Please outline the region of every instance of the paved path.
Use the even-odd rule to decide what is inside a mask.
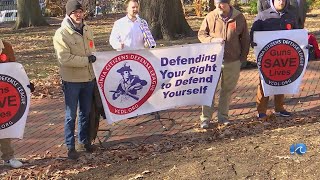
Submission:
[[[22,158],[26,158],[35,155],[43,155],[46,153],[50,153],[55,156],[66,156],[66,149],[63,143],[63,134],[64,108],[63,99],[44,99],[40,100],[32,100],[30,112],[25,131],[25,136],[23,140],[14,140],[14,145],[17,157]],[[175,119],[175,125],[168,131],[164,131],[161,124],[157,121],[150,121],[137,126],[135,125],[154,117],[150,115],[144,115],[134,119],[124,120],[112,125],[108,125],[102,119],[100,129],[112,129],[112,135],[107,142],[110,144],[123,140],[128,141],[150,142],[155,135],[169,135],[186,132],[195,131],[199,124],[200,106],[186,107],[177,109],[173,109],[160,113],[162,117],[169,117]],[[236,89],[232,96],[232,100],[230,114],[232,120],[251,118],[256,115],[255,100],[256,87],[258,83],[258,71],[255,69],[241,71],[241,76]],[[309,62],[309,64],[301,86],[301,90],[299,94],[286,96],[287,109],[294,112],[311,111],[320,105],[320,61],[316,62]],[[170,121],[163,121],[168,126]],[[270,107],[272,107],[273,102],[270,102]],[[216,118],[216,111],[213,116]]]

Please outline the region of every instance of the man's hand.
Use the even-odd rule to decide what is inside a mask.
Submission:
[[[124,49],[124,43],[121,43],[120,50]]]
[[[257,47],[257,43],[253,42],[250,43],[252,44],[250,44],[253,49],[256,45]]]
[[[96,57],[93,55],[89,55],[91,56],[88,56],[89,63],[94,63],[96,61]]]
[[[32,92],[34,92],[35,88],[34,84],[30,82],[30,84],[26,86],[31,89],[29,90]]]
[[[147,48],[149,48],[149,46],[146,40],[144,43],[144,47]]]

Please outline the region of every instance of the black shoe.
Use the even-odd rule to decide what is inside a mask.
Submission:
[[[86,152],[92,153],[94,150],[94,146],[90,144],[85,144],[84,147],[86,150]]]
[[[75,160],[79,158],[79,153],[74,149],[70,149],[68,150],[68,154],[67,154],[69,159]]]

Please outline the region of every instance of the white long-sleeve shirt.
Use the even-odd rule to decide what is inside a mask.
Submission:
[[[137,18],[134,22],[129,19],[127,15],[115,22],[110,35],[109,42],[112,47],[117,50],[133,50],[144,49],[144,41],[143,34],[140,28],[141,20],[138,16]],[[122,41],[124,43],[124,47],[125,48],[121,49],[121,45]]]

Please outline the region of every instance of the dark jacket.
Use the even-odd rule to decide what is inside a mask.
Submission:
[[[298,4],[297,0],[288,0],[289,4],[288,10],[295,15],[298,23],[298,27],[300,28],[304,28],[304,25],[306,17],[307,9],[307,5],[306,0],[299,0],[300,2],[300,4]],[[257,8],[258,12],[261,12],[270,8],[270,0],[258,0],[257,4]]]
[[[288,9],[289,5],[288,2],[285,8],[280,12],[276,11],[271,0],[270,3],[271,7],[268,9],[259,13],[255,19],[251,29],[250,34],[251,42],[253,39],[253,35],[254,31],[270,31],[281,30],[298,29],[298,25],[297,23],[296,16]]]

